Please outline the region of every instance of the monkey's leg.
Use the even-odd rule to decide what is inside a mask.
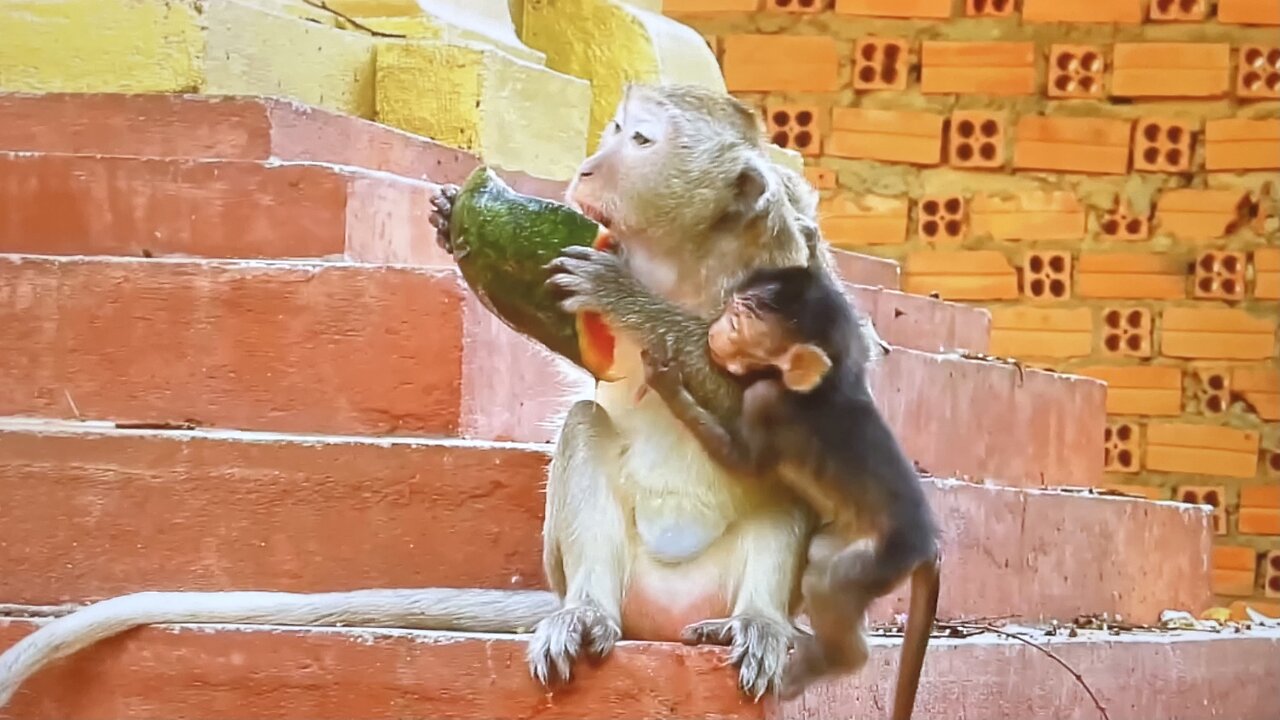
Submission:
[[[802,587],[813,635],[799,644],[784,669],[779,695],[785,699],[797,697],[814,681],[829,675],[857,672],[866,662],[870,654],[866,638],[865,617],[870,598],[864,594],[851,594],[832,585],[830,579],[831,564],[840,556],[836,549],[842,539],[832,533],[820,532],[813,539],[810,550],[810,564],[805,570]]]
[[[740,519],[737,529],[737,559],[741,564],[732,617],[695,623],[685,628],[681,638],[687,643],[727,644],[731,647],[730,661],[739,667],[739,682],[743,690],[758,700],[768,689],[777,687],[786,661],[788,646],[797,633],[790,620],[790,603],[811,521],[804,507],[780,498],[774,501],[761,501],[760,507],[769,508]]]
[[[614,489],[620,477],[620,440],[606,411],[593,401],[580,401],[570,409],[550,467],[544,527],[544,567],[553,589],[564,598],[562,608],[538,623],[526,653],[532,675],[545,685],[571,678],[572,666],[585,645],[590,655],[600,658],[608,653],[621,636],[621,599],[630,556],[626,547],[626,521]]]

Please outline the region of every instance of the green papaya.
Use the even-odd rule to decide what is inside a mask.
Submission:
[[[517,193],[486,165],[470,173],[454,202],[449,228],[455,243],[455,259],[465,280],[483,304],[506,324],[591,372],[598,380],[617,380],[613,373],[615,336],[598,313],[582,313],[572,316],[562,311],[544,284],[548,276],[544,266],[569,246],[580,245],[604,249],[612,242],[604,227],[564,204]]]

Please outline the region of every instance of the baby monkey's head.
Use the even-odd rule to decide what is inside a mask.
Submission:
[[[808,392],[818,386],[834,365],[846,359],[856,328],[854,317],[841,291],[823,271],[809,267],[760,268],[746,277],[735,289],[723,312],[711,325],[708,335],[709,350],[713,361],[734,375],[742,376],[761,371],[776,371],[787,388],[797,392]]]

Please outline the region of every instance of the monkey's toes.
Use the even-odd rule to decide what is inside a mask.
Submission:
[[[599,658],[608,654],[621,636],[620,626],[597,608],[586,606],[576,606],[562,609],[542,620],[536,627],[526,652],[526,657],[532,677],[544,686],[568,682],[572,675],[572,665],[582,651],[584,643],[588,643],[588,652],[593,656]]]

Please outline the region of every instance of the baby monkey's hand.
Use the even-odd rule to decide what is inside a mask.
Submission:
[[[659,396],[668,401],[679,394],[684,388],[683,378],[680,368],[672,362],[672,351],[668,343],[659,343],[652,347],[646,347],[641,350],[641,357],[644,367],[646,385],[642,387],[636,399],[643,397],[645,388],[652,388]]]

